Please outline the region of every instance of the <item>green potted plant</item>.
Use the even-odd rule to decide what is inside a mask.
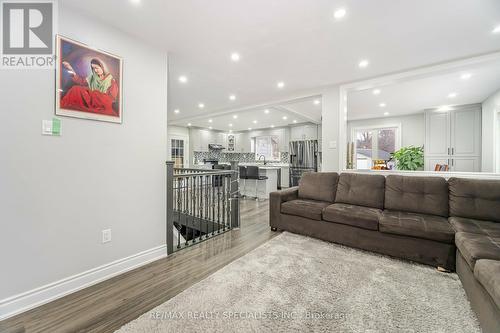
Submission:
[[[392,158],[396,161],[396,170],[408,170],[412,171],[421,170],[424,165],[424,151],[423,147],[407,146],[409,147],[404,147],[395,152],[391,154]]]

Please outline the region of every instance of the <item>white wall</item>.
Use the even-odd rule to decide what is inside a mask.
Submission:
[[[352,141],[351,133],[353,128],[374,127],[382,126],[401,125],[401,146],[403,147],[411,145],[416,146],[423,146],[425,142],[425,115],[422,113],[412,115],[397,117],[388,117],[357,120],[348,121],[348,126],[347,133],[349,141]]]
[[[496,161],[500,153],[498,125],[498,112],[500,112],[500,90],[485,100],[482,104],[482,151],[481,172],[500,172],[500,165],[496,165]]]
[[[2,126],[0,133],[1,162],[0,167],[0,261],[2,265],[0,277],[0,300],[119,259],[165,244],[165,171],[167,128],[167,61],[166,54],[103,24],[82,16],[66,8],[61,8],[59,15],[59,30],[61,34],[119,55],[124,58],[123,105],[123,124],[118,124],[62,117],[62,137],[41,136],[41,120],[54,117],[54,96],[55,76],[52,70],[5,70],[0,72],[0,119]],[[101,244],[101,229],[112,228],[112,243]]]
[[[340,155],[340,145],[344,144],[340,140],[342,134],[339,129],[339,120],[340,106],[339,87],[336,86],[325,89],[322,93],[322,166],[321,171],[339,171]],[[337,148],[330,148],[335,146]]]

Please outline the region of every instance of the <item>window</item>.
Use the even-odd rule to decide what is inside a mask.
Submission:
[[[258,137],[255,137],[254,142],[254,151],[256,155],[257,160],[261,155],[265,156],[266,160],[271,160],[276,161],[280,160],[279,145],[279,136],[262,136]]]
[[[174,162],[174,167],[177,168],[183,168],[184,166],[184,140],[175,139],[171,139],[171,158]]]
[[[388,161],[391,157],[391,153],[395,152],[399,147],[399,126],[379,128],[369,128],[353,129],[353,140],[355,143],[355,153],[356,169],[371,169],[374,164],[373,160],[381,160]]]

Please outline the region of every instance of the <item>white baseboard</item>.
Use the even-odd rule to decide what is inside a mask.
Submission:
[[[8,298],[0,300],[0,321],[31,309],[67,295],[133,269],[144,265],[167,256],[166,246],[162,245],[115,261],[89,270],[60,280]]]

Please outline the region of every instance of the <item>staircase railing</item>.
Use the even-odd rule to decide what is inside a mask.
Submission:
[[[170,160],[167,164],[167,250],[169,254],[181,249],[221,234],[239,226],[240,221],[238,180],[236,168],[237,164],[232,162],[232,170],[212,170],[181,168],[175,168]]]

